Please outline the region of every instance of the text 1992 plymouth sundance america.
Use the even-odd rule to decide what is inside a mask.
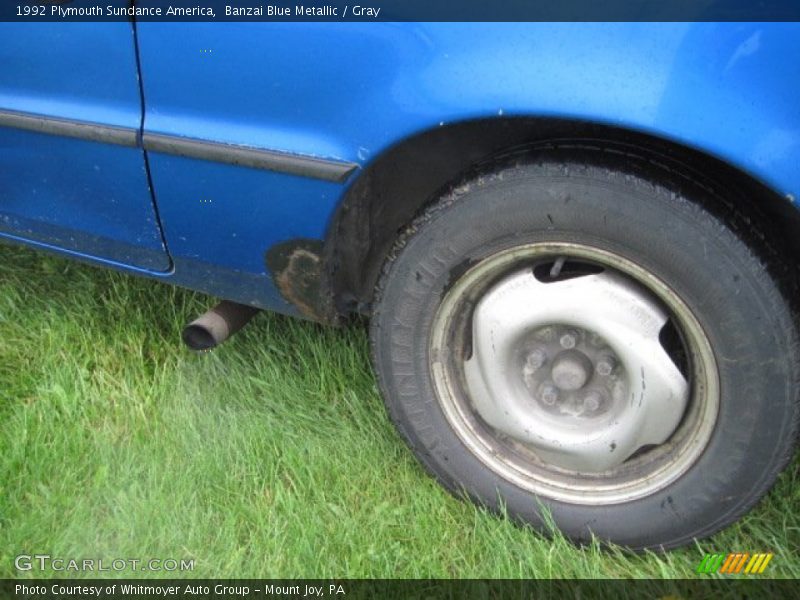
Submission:
[[[768,490],[792,454],[798,427],[798,344],[795,265],[800,254],[798,69],[800,28],[792,23],[549,24],[405,23],[0,23],[0,238],[217,295],[227,301],[185,329],[184,339],[201,350],[222,341],[260,308],[336,324],[359,312],[370,317],[374,364],[390,415],[422,464],[449,490],[538,526],[545,510],[574,541],[597,537],[633,548],[671,548],[709,535],[742,516]]]

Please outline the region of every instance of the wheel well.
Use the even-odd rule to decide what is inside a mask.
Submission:
[[[742,212],[753,217],[762,224],[763,234],[777,236],[787,257],[800,257],[800,236],[793,235],[800,227],[800,213],[787,199],[746,173],[710,155],[661,138],[601,124],[555,119],[529,118],[500,118],[464,122],[427,131],[403,141],[387,151],[364,171],[346,193],[330,225],[323,252],[326,269],[324,285],[331,292],[338,314],[369,313],[374,288],[384,260],[400,233],[422,208],[462,181],[506,161],[534,158],[540,152],[593,152],[647,165],[657,171],[665,171],[720,192]]]

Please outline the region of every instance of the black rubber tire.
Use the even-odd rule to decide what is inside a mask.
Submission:
[[[545,530],[539,503],[547,507],[560,531],[579,544],[596,537],[634,549],[669,549],[710,535],[744,515],[769,489],[792,456],[798,428],[798,337],[792,308],[787,299],[780,263],[762,243],[742,240],[756,237],[751,223],[698,186],[691,194],[652,175],[632,174],[631,169],[549,159],[543,162],[508,166],[460,185],[426,209],[400,237],[386,262],[376,292],[371,328],[373,360],[390,416],[422,465],[450,490],[498,512],[503,504],[511,517]],[[623,255],[649,270],[676,291],[704,327],[718,363],[721,395],[719,417],[708,445],[695,464],[676,481],[649,496],[625,503],[597,506],[576,505],[535,496],[493,473],[467,449],[449,425],[437,400],[429,370],[429,333],[440,300],[466,267],[501,250],[536,241],[570,241],[590,244]]]

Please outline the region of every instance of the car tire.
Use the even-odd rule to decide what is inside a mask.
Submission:
[[[373,361],[389,415],[422,465],[450,491],[546,532],[549,519],[569,538],[581,544],[595,538],[634,549],[669,549],[710,535],[741,517],[767,492],[791,457],[798,429],[798,336],[787,292],[793,277],[749,219],[734,211],[723,195],[659,169],[621,164],[592,156],[568,159],[558,156],[498,167],[466,180],[429,205],[400,236],[387,259],[375,295],[371,327]]]

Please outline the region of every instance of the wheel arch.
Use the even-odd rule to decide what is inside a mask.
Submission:
[[[709,153],[661,137],[632,130],[588,121],[532,117],[499,117],[464,121],[426,130],[395,144],[370,163],[349,186],[330,222],[322,251],[322,287],[333,301],[332,307],[337,314],[370,313],[372,296],[383,263],[398,235],[424,207],[460,182],[510,161],[531,160],[538,154],[592,152],[617,161],[634,160],[648,164],[655,174],[668,172],[710,187],[717,193],[724,192],[737,209],[755,217],[768,228],[767,234],[778,236],[787,258],[800,257],[800,239],[792,234],[800,228],[800,214],[791,198],[777,192],[755,176]]]

